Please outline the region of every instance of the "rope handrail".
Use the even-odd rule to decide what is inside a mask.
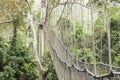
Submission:
[[[50,31],[47,32],[47,36],[49,40],[48,39],[49,43],[48,41],[50,48],[50,49],[52,52],[52,54],[50,54],[56,58],[52,58],[55,60],[56,60],[58,61],[53,61],[55,66],[56,66],[56,71],[58,74],[59,75],[60,80],[62,79],[63,80],[74,80],[73,78],[71,79],[64,78],[65,76],[63,76],[66,74],[64,73],[65,71],[64,67],[70,70],[71,71],[70,73],[71,75],[75,75],[76,74],[75,72],[81,73],[83,72],[84,74],[84,78],[87,74],[87,76],[91,77],[91,79],[81,79],[84,80],[92,80],[96,79],[98,80],[102,80],[106,78],[111,79],[111,78],[116,76],[120,76],[119,72],[116,71],[120,71],[120,68],[118,67],[113,66],[109,64],[105,64],[101,62],[96,62],[95,64],[91,64],[87,62],[84,62],[73,56],[72,55],[70,51],[67,46],[64,45],[64,41],[63,43],[58,37],[54,30],[51,30],[55,27],[58,26],[60,25],[58,25],[61,19],[61,17],[64,17],[65,9],[66,6],[70,4],[76,4],[80,5],[79,4],[83,7],[86,7],[87,9],[91,9],[90,6],[85,5],[78,2],[78,0],[74,0],[73,2],[68,0],[64,3],[65,2],[61,3],[62,2],[57,3],[57,5],[53,6],[53,8],[51,9],[53,9],[61,5],[64,6],[60,15],[58,13],[58,18],[53,25],[49,25],[51,26],[55,26],[54,27],[51,27]],[[104,70],[104,69],[107,71],[103,71],[101,75],[101,73],[98,74],[100,75],[98,75],[96,70],[92,70],[94,69],[92,68],[96,69],[95,68],[97,69],[97,66],[99,70],[100,69]],[[57,65],[61,66],[57,68]],[[72,16],[72,14],[70,14],[68,15]],[[66,17],[65,15],[65,18],[69,17],[68,16]],[[119,79],[118,77],[115,78]],[[61,78],[60,77],[64,77],[63,78]],[[95,58],[95,53],[94,56]],[[84,66],[86,65],[87,67]],[[54,20],[53,21],[54,23]],[[93,26],[93,23],[92,24]],[[95,45],[94,46],[95,48]],[[70,78],[70,75],[69,76]]]
[[[72,56],[70,51],[66,46],[65,47],[63,43],[60,39],[59,40],[57,36],[54,35],[54,37],[56,37],[57,39],[63,47],[67,50],[69,54],[73,59],[74,61],[74,59],[79,61],[80,62],[85,63],[83,61],[77,59]],[[100,62],[98,62],[96,63],[104,66],[109,67],[109,64],[107,64]],[[120,69],[120,67],[118,67],[112,66],[112,68],[116,69]],[[92,64],[86,63],[88,65],[94,65]],[[52,31],[54,33],[55,33],[53,29]]]
[[[63,63],[68,67],[70,67],[76,68],[74,69],[80,72],[82,71],[82,72],[86,71],[84,72],[87,73],[93,77],[97,79],[103,78],[106,77],[110,77],[111,75],[111,73],[108,73],[103,75],[99,75],[95,76],[92,72],[87,69],[88,70],[82,69],[77,68],[73,63],[72,66],[71,66],[65,61],[61,58],[59,57],[57,52],[53,46],[53,44],[50,44],[50,46],[55,53],[56,53],[57,57],[61,63]],[[119,73],[117,74],[117,72],[113,71],[112,74],[118,75],[120,75]],[[74,59],[75,59],[77,58],[73,58],[71,54],[66,54],[69,55]],[[57,41],[58,39],[61,44],[61,41],[55,36],[53,36],[57,38]],[[77,60],[80,62],[81,62],[83,61]],[[86,63],[90,65],[92,64]],[[106,64],[103,65],[106,66]],[[51,43],[50,41],[49,43]],[[63,54],[64,54],[64,53],[63,52]],[[84,63],[85,62],[83,62],[83,63]],[[107,66],[108,66],[108,65],[107,64]]]
[[[63,65],[68,67],[69,68],[74,68],[72,69],[79,71],[77,72],[82,72],[90,74],[88,75],[91,76],[96,79],[100,79],[106,77],[110,77],[111,76],[111,73],[107,73],[107,74],[96,76],[87,69],[88,70],[83,70],[85,69],[81,70],[77,68],[77,67],[73,65],[71,66],[69,65],[58,56],[55,49],[50,45],[49,45],[52,49],[59,62],[63,64]],[[120,73],[116,72],[113,72],[112,74],[115,74],[120,75]]]

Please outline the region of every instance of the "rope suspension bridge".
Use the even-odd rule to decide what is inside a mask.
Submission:
[[[107,37],[108,49],[107,47],[108,55],[108,61],[105,62],[108,64],[103,63],[101,59],[99,60],[97,60],[96,56],[97,52],[96,47],[95,41],[96,43],[95,36],[95,27],[94,23],[96,19],[97,14],[98,14],[94,5],[96,5],[91,1],[93,0],[89,0],[89,4],[87,4],[87,2],[83,0],[68,0],[64,1],[62,0],[58,0],[58,1],[54,3],[48,2],[47,3],[48,6],[46,10],[46,14],[45,25],[44,23],[46,33],[46,37],[49,47],[51,54],[51,55],[56,71],[59,80],[120,80],[120,67],[116,67],[112,66],[111,53],[111,48],[110,29],[109,11],[110,10],[106,9],[108,4],[107,0],[103,0],[103,25],[105,27],[101,27],[101,29],[100,31],[102,35],[102,28],[106,28],[105,29],[107,33]],[[100,46],[101,51],[99,51],[99,52],[102,58],[102,50],[103,50],[102,37],[101,38],[101,48]],[[91,64],[88,60],[89,54],[93,55],[92,56],[92,62]],[[79,56],[82,56],[81,60],[78,56],[81,52],[83,54]],[[91,53],[88,53],[87,49],[89,49],[93,52]],[[78,52],[73,50],[74,49],[79,49],[79,51]],[[91,39],[90,37],[89,39],[88,35],[92,35]],[[78,37],[76,34],[77,32],[79,35]],[[78,33],[77,30],[77,29],[79,29]],[[82,52],[82,48],[84,51]],[[91,41],[91,42],[88,41],[92,40]],[[73,55],[74,53],[75,55],[75,56]],[[80,23],[80,27],[79,25]]]

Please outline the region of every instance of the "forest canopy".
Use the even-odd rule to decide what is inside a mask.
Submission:
[[[94,65],[94,69],[95,67],[95,63],[96,65],[100,62],[104,64],[109,64],[109,67],[113,66],[118,67],[120,67],[120,0],[79,0],[76,2],[60,0],[48,0],[48,2],[44,0],[41,0],[41,2],[39,6],[37,6],[37,10],[35,10],[33,6],[36,5],[36,0],[0,0],[0,55],[0,79],[3,80],[40,80],[42,77],[42,80],[58,80],[58,74],[57,69],[59,70],[58,66],[56,67],[54,59],[50,50],[53,49],[48,45],[52,44],[53,48],[54,46],[57,51],[60,51],[59,48],[64,50],[60,52],[62,52],[67,49],[68,49],[68,53],[74,58],[79,60],[82,62]],[[53,30],[60,42],[61,43],[55,44],[57,41],[54,36],[51,36],[49,41],[48,35],[52,34],[48,34],[49,30]],[[108,70],[103,71],[103,70],[100,71],[98,66],[96,66],[96,69],[98,69],[97,73],[102,74],[108,72]],[[60,44],[64,45],[65,49],[61,48]],[[57,57],[62,56],[63,58],[64,53],[62,53]],[[78,65],[77,61],[76,64],[73,64],[74,66]],[[54,43],[50,42],[52,39]]]

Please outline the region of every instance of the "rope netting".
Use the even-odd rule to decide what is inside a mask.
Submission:
[[[83,80],[81,79],[85,80],[84,78],[88,78],[86,80],[92,80],[97,79],[100,80],[98,79],[108,80],[111,76],[113,79],[114,80],[119,80],[119,78],[120,74],[118,72],[108,73],[101,75],[97,76],[99,75],[96,76],[92,73],[94,72],[94,68],[93,64],[88,64],[88,63],[86,64],[88,69],[85,69],[85,65],[84,62],[81,61],[73,57],[70,52],[67,48],[68,47],[65,47],[63,43],[57,38],[55,33],[53,32],[55,31],[50,31],[52,32],[47,32],[47,39],[50,47],[51,53],[55,67],[56,67],[56,71],[58,75],[59,80],[62,80],[61,78],[65,78],[67,77],[67,75],[70,77],[68,74],[71,74],[72,77],[73,76],[76,78],[69,79],[70,80],[78,80],[76,79],[80,80],[79,79]],[[107,64],[99,63],[96,65],[100,67],[98,68],[102,71],[105,71],[107,68],[109,71],[109,66]],[[114,71],[119,71],[120,69],[120,68],[114,67],[113,68]],[[72,69],[74,73],[72,75],[71,72]],[[68,71],[65,70],[70,69],[70,71],[66,72]],[[88,74],[86,77],[85,73]],[[67,66],[67,69],[64,69],[64,67],[66,68]],[[79,78],[78,78],[75,76],[79,76]],[[66,80],[69,80],[68,79],[63,79]],[[62,75],[63,73],[64,77]],[[78,73],[75,72],[77,71]],[[83,77],[80,77],[81,76]]]
[[[97,13],[97,9],[95,8],[95,4],[90,0],[64,0],[58,0],[58,1],[53,4],[54,3],[49,3],[51,8],[48,13],[49,15],[47,26],[49,26],[49,29],[47,29],[46,37],[50,48],[51,54],[56,70],[59,80],[120,80],[120,68],[112,66],[111,56],[110,47],[110,37],[109,22],[107,9],[106,11],[105,8],[107,5],[104,5],[103,10],[104,8],[103,13],[105,13],[107,16],[101,18],[103,22],[102,21],[102,25],[99,29],[99,33],[95,32],[96,26],[94,25],[97,15],[100,15]],[[106,63],[101,60],[103,56],[104,53],[103,52],[104,50],[102,45],[103,45],[102,41],[103,42],[101,34],[104,34],[104,29],[107,33],[107,35],[108,37],[106,41],[108,41],[107,50],[109,52],[104,54],[107,55]],[[100,47],[98,47],[96,37],[95,33],[96,34],[100,35],[101,39]],[[104,3],[107,4],[106,0],[105,1],[103,0]],[[97,49],[100,48],[100,50]]]

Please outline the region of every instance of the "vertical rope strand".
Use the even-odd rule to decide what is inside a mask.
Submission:
[[[102,62],[102,58],[103,48],[103,40],[102,42],[103,37],[102,34],[100,40],[101,40],[100,43],[100,62]],[[101,32],[102,32],[102,31],[101,30]]]
[[[92,46],[93,58],[94,69],[94,73],[96,76],[96,63],[95,50],[95,40],[94,33],[95,35],[94,30],[94,24],[93,20],[94,22],[93,18],[94,20],[93,13],[93,0],[90,0],[91,13],[91,18],[92,30]]]
[[[112,64],[111,51],[111,44],[110,31],[110,24],[109,13],[109,9],[107,8],[108,4],[108,1],[110,0],[105,0],[105,8],[106,20],[106,26],[107,32],[108,44],[108,48],[109,60],[110,71],[112,71]]]
[[[86,68],[86,57],[85,50],[84,37],[85,37],[84,32],[84,20],[83,15],[84,17],[83,13],[84,15],[84,8],[85,7],[81,6],[81,20],[82,32],[82,39],[81,44],[82,42],[82,47],[84,50],[84,60],[85,70]],[[84,5],[84,0],[81,0],[80,3]]]

